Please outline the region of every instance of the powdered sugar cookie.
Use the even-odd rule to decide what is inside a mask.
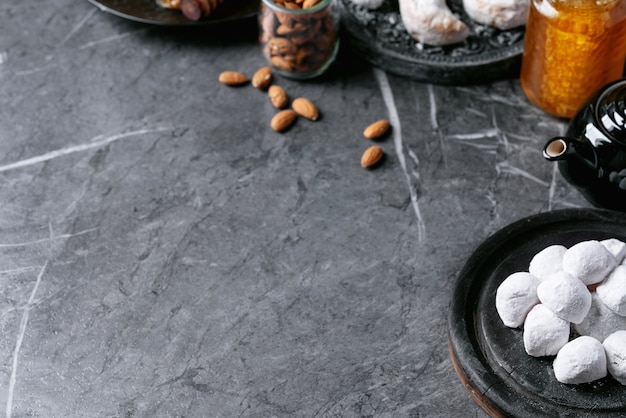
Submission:
[[[597,240],[591,240],[578,243],[568,249],[563,256],[563,270],[581,280],[585,285],[589,285],[601,282],[617,265],[615,258],[608,249]]]
[[[523,339],[526,353],[534,357],[538,357],[555,355],[568,342],[570,330],[570,323],[556,316],[552,311],[542,304],[533,307],[528,314],[524,323]]]
[[[623,262],[626,256],[626,244],[620,240],[613,238],[600,241],[613,255],[615,258],[617,263],[619,264]]]
[[[564,245],[552,245],[545,248],[534,256],[531,260],[529,266],[529,273],[541,280],[545,280],[551,275],[562,270],[562,266],[563,256],[567,249]]]
[[[619,315],[626,316],[626,265],[619,265],[609,275],[596,289],[598,296],[606,306]]]
[[[607,375],[607,361],[605,351],[603,345],[597,339],[587,336],[581,336],[571,341],[562,347],[559,351],[553,363],[555,376],[559,382],[570,384],[577,384],[588,383],[602,378]]]
[[[578,279],[562,270],[554,274],[539,284],[537,288],[537,295],[542,304],[551,310],[559,317],[567,321],[577,324],[582,322],[590,309],[591,303],[591,294],[585,285]]]
[[[607,358],[607,369],[613,378],[623,385],[626,385],[626,330],[621,330],[612,334],[605,339],[603,343]]]
[[[579,334],[593,337],[601,341],[616,331],[621,330],[626,330],[626,317],[617,314],[606,306],[600,299],[596,292],[591,293],[592,300],[591,307],[587,315],[581,323],[573,325],[574,330]]]
[[[540,302],[537,296],[537,287],[540,282],[536,277],[526,272],[516,272],[507,277],[500,285],[496,292],[496,309],[503,323],[508,327],[514,328],[519,327],[524,323],[526,316],[533,306]]]

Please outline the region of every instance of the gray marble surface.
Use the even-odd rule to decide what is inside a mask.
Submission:
[[[199,29],[178,29],[134,23],[103,12],[86,1],[0,2],[0,286],[0,408],[9,417],[485,417],[463,386],[452,368],[447,346],[447,313],[456,277],[473,250],[492,233],[523,217],[560,208],[589,206],[540,155],[545,140],[564,131],[565,123],[541,112],[527,101],[517,79],[475,86],[442,86],[410,81],[357,62],[344,47],[335,66],[323,77],[305,83],[276,77],[292,98],[303,95],[317,104],[323,116],[316,123],[301,119],[285,134],[272,131],[268,122],[275,112],[265,93],[251,87],[229,88],[217,82],[220,71],[237,69],[250,75],[265,63],[256,40],[256,21],[250,20]],[[365,126],[381,117],[392,120],[393,134],[380,143],[388,157],[376,170],[361,169],[360,155],[371,143],[361,135]]]

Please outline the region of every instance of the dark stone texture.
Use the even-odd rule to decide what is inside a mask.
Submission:
[[[231,88],[217,83],[221,70],[240,70],[250,75],[265,63],[257,43],[255,19],[197,28],[171,28],[131,22],[100,10],[87,1],[54,0],[43,2],[1,2],[2,32],[0,39],[0,286],[0,403],[16,417],[289,417],[298,416],[457,417],[484,416],[456,376],[447,351],[447,316],[455,280],[472,251],[492,233],[523,217],[554,209],[589,205],[540,154],[544,141],[564,131],[566,125],[529,105],[516,79],[461,87],[422,83],[378,71],[351,55],[345,41],[336,65],[320,79],[302,82],[276,77],[292,98],[306,96],[319,106],[322,118],[314,123],[300,118],[288,132],[279,134],[268,127],[274,110],[265,93],[250,86]],[[372,143],[361,135],[367,124],[388,116],[394,124],[390,136],[380,143],[388,158],[372,172],[360,168],[360,154]]]

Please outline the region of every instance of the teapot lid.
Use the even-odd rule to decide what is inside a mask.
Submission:
[[[596,102],[595,111],[595,117],[601,128],[609,138],[613,139],[621,144],[626,146],[626,78],[613,83],[606,87]]]

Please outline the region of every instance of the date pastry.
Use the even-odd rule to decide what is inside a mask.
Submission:
[[[224,0],[156,0],[156,3],[163,8],[180,10],[186,18],[196,21],[209,16]]]
[[[222,0],[180,0],[180,8],[182,12],[188,19],[196,21],[209,16],[222,2]]]
[[[466,12],[471,19],[482,24],[495,27],[502,30],[506,30],[525,25],[529,9],[529,0],[463,0],[463,5]]]
[[[461,42],[469,36],[470,31],[467,25],[456,16],[449,8],[444,0],[399,0],[399,6],[401,18],[404,25],[409,34],[415,39],[425,44],[439,46]]]

